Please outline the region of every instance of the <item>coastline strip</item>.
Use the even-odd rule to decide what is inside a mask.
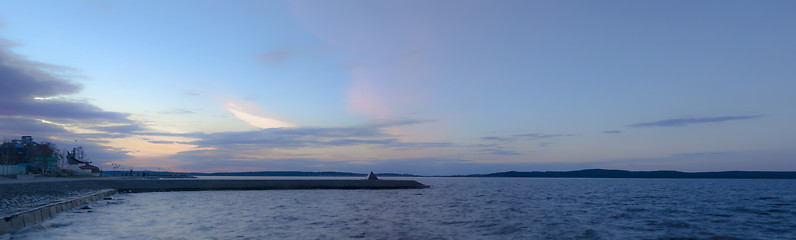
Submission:
[[[116,189],[121,192],[146,192],[177,191],[196,191],[219,190],[284,190],[307,189],[413,189],[426,188],[427,186],[413,180],[300,180],[196,180],[172,179],[170,180],[109,180],[103,182],[104,188],[111,188]]]

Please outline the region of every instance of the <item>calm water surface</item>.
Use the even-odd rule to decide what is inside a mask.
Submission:
[[[0,238],[25,239],[352,239],[666,239],[674,238],[701,239],[796,239],[796,180],[704,180],[682,179],[549,179],[527,178],[416,178],[421,182],[432,187],[427,189],[395,190],[290,190],[176,192],[117,194],[109,201],[101,201],[89,204],[92,209],[76,209],[59,215],[41,225],[26,228]]]

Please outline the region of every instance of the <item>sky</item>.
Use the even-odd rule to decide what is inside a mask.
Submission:
[[[595,168],[640,170],[717,171],[737,170],[796,171],[796,19],[795,1],[483,1],[453,0],[349,1],[204,1],[0,0],[0,138],[6,142],[27,134],[40,142],[52,142],[65,149],[82,146],[91,162],[108,171],[116,163],[123,169],[220,172],[257,171],[315,171],[384,172],[433,175],[488,173],[502,171],[553,171]]]

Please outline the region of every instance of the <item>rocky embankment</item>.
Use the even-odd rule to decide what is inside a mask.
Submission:
[[[75,179],[57,178],[50,179],[14,180],[0,180],[0,217],[9,215],[30,209],[35,208],[63,200],[70,198],[95,192],[102,189],[102,185],[82,184],[71,184]]]
[[[80,190],[52,191],[35,193],[29,192],[0,192],[0,216],[6,216],[26,210],[35,208],[74,197],[96,192],[97,190],[84,189]]]

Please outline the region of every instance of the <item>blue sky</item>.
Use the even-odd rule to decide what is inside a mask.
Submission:
[[[189,171],[244,171],[275,170],[389,172],[421,174],[463,174],[502,171],[573,170],[587,168],[700,171],[745,170],[796,170],[796,111],[794,94],[796,66],[796,3],[789,1],[276,1],[85,1],[1,1],[0,9],[0,88],[5,99],[0,105],[0,136],[7,140],[30,134],[38,141],[52,141],[65,148],[83,145],[92,161],[108,170],[113,162],[132,169],[167,169]]]

